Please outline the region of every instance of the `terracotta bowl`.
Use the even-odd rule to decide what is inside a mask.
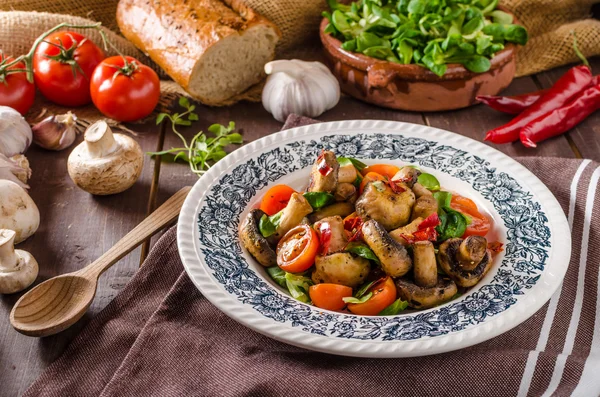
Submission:
[[[364,101],[384,107],[412,111],[438,111],[458,109],[470,106],[476,103],[475,96],[480,95],[496,95],[510,84],[515,74],[516,66],[515,56],[516,46],[508,43],[504,50],[497,53],[491,61],[491,69],[484,73],[472,73],[459,64],[449,64],[445,75],[440,77],[420,65],[404,65],[390,62],[343,50],[340,41],[329,34],[323,32],[329,20],[323,19],[320,28],[320,35],[331,70],[338,80],[344,93]]]

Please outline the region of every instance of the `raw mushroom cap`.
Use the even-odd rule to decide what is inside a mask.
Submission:
[[[32,284],[37,277],[39,269],[38,264],[34,257],[29,252],[14,249],[14,241],[16,234],[13,230],[0,229],[0,293],[5,294],[12,294],[23,290]]]

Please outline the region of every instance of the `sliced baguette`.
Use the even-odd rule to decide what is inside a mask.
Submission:
[[[281,36],[276,26],[237,0],[120,0],[117,10],[117,20],[122,34],[137,47],[146,53],[193,97],[208,105],[220,105],[257,83],[264,77],[264,65],[274,58],[276,44]]]

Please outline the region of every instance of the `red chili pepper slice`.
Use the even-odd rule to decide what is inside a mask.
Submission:
[[[534,103],[542,96],[547,93],[549,89],[545,89],[529,93],[512,96],[502,96],[480,95],[476,97],[478,101],[498,111],[510,114],[519,114],[522,112]]]
[[[520,131],[530,123],[559,107],[564,106],[591,84],[592,80],[591,69],[587,66],[581,65],[572,68],[563,75],[541,98],[506,125],[499,127],[488,132],[485,139],[494,143],[509,143],[515,141],[519,138]]]
[[[520,131],[520,139],[524,146],[532,148],[537,146],[537,143],[552,137],[562,134],[576,126],[597,110],[600,109],[600,83],[587,89],[575,99],[565,106],[558,108],[531,122]]]
[[[387,183],[395,194],[400,194],[406,191],[406,189],[404,183],[400,180],[388,180]]]
[[[405,239],[409,244],[413,244],[418,241],[437,241],[438,235],[436,228],[441,222],[439,218],[437,212],[429,216],[420,223],[416,232],[411,235],[405,234],[401,234],[401,237]]]
[[[317,159],[318,161],[317,169],[321,175],[326,176],[330,174],[332,172],[333,168],[327,164],[326,159],[325,161],[325,156],[324,152],[322,152]]]
[[[492,242],[488,243],[488,248],[493,254],[497,254],[503,251],[504,250],[503,246],[504,244],[500,242],[496,241],[497,242]]]
[[[320,254],[325,256],[328,252],[330,246],[332,233],[330,224],[327,222],[322,222],[319,226],[319,233],[320,249],[321,247]]]
[[[362,239],[362,226],[363,222],[362,218],[358,217],[347,219],[344,223],[344,228],[347,232],[348,236],[348,242],[358,241],[356,240]]]

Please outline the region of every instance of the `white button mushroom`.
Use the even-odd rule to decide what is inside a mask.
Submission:
[[[84,141],[73,150],[68,159],[68,173],[78,187],[94,195],[107,195],[119,193],[131,187],[139,177],[142,171],[143,161],[143,153],[138,143],[130,137],[120,134],[114,134],[105,121],[99,121],[89,126],[85,133]]]
[[[14,230],[16,234],[15,241],[17,244],[25,240],[36,232],[40,223],[40,214],[37,207],[31,198],[24,189],[14,182],[7,180],[0,180],[0,229],[7,229]]]
[[[14,230],[0,229],[0,294],[12,294],[23,290],[32,284],[38,276],[38,264],[34,257],[28,252],[14,249],[14,244],[16,233]]]

